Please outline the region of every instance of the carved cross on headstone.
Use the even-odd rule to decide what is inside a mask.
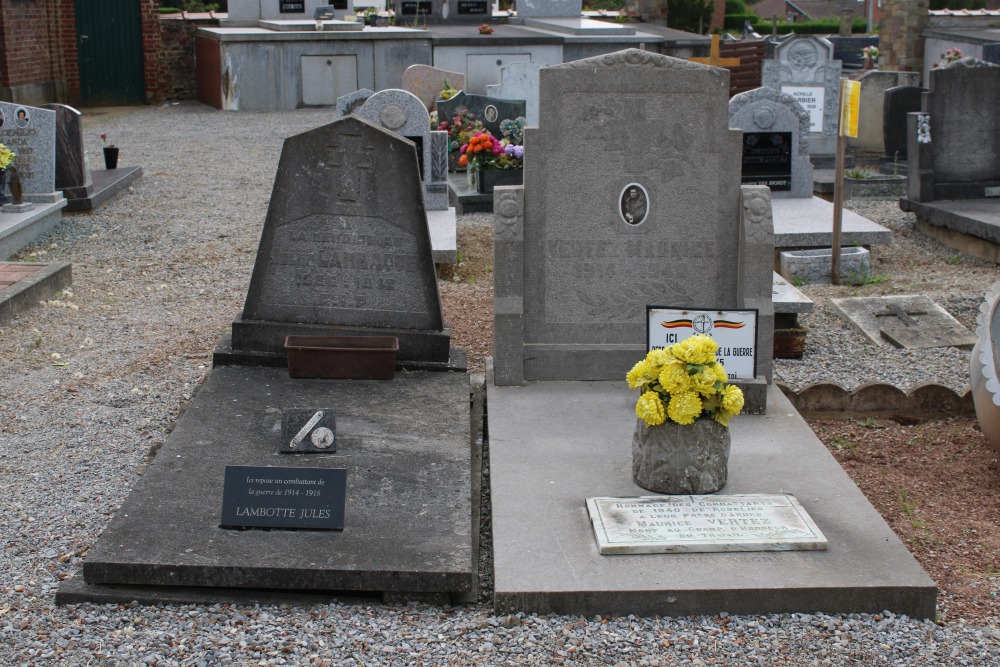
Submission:
[[[362,140],[361,136],[353,136],[347,135],[343,137],[343,142],[326,146],[325,159],[319,163],[319,166],[332,172],[334,189],[338,201],[353,203],[359,201],[363,187],[370,178],[373,167],[373,155],[374,147],[361,144]],[[358,156],[353,168],[346,166],[348,153]],[[319,184],[326,187],[330,184]]]
[[[917,326],[919,322],[911,316],[925,315],[928,313],[923,310],[912,310],[906,309],[896,302],[888,305],[881,311],[872,313],[877,317],[895,317],[904,325],[908,327]]]
[[[741,63],[741,58],[722,58],[720,52],[720,39],[719,35],[711,35],[711,42],[710,55],[708,58],[702,57],[693,57],[688,59],[689,61],[717,67],[738,67]]]

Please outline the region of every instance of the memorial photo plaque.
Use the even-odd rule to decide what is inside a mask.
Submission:
[[[792,132],[744,132],[743,139],[742,172],[742,184],[747,185],[765,185],[776,191],[787,191],[791,189],[792,146]]]
[[[802,550],[825,550],[828,544],[826,538],[794,497],[787,494],[748,494],[742,495],[647,496],[630,498],[596,497],[587,499],[587,506],[601,555],[712,552]]]
[[[220,527],[227,528],[246,527],[323,530],[342,530],[344,526],[347,469],[256,466],[226,466]]]
[[[619,203],[619,210],[621,218],[627,225],[640,225],[646,220],[649,210],[649,198],[648,193],[642,185],[634,183],[625,186],[620,194]]]

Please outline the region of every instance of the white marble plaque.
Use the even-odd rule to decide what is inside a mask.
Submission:
[[[587,505],[601,555],[702,552],[805,550],[826,550],[828,543],[820,530],[793,496],[785,494],[748,494],[742,495],[645,496],[628,498],[602,497],[587,498]]]
[[[825,94],[824,87],[781,85],[781,91],[790,95],[810,114],[810,132],[822,132]]]

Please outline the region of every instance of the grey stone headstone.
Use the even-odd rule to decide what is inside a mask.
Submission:
[[[387,331],[400,331],[400,359],[419,359],[420,354],[442,355],[447,362],[448,348],[437,284],[425,211],[423,205],[414,144],[361,118],[350,116],[285,140],[242,318],[233,325],[233,349],[279,353],[285,335],[308,333],[312,324],[318,335],[337,335],[339,330],[349,335],[398,335]],[[426,332],[426,337],[444,345],[430,349],[404,339],[408,332]]]
[[[1000,66],[969,58],[931,70],[929,92],[924,95],[923,110],[930,114],[930,132],[932,139],[934,181],[949,183],[976,183],[1000,181]]]
[[[580,18],[582,14],[582,0],[519,0],[517,4],[518,17],[522,19],[527,18]]]
[[[375,92],[367,88],[363,88],[356,91],[341,96],[336,99],[336,113],[337,117],[342,117],[354,112],[359,107],[365,103]]]
[[[833,155],[836,151],[836,139],[838,126],[839,84],[841,73],[841,61],[833,59],[833,45],[828,40],[811,36],[796,35],[775,46],[775,58],[762,63],[762,85],[780,90],[790,94],[810,113],[811,123],[810,152],[814,155]]]
[[[857,79],[861,86],[857,137],[847,138],[848,146],[860,151],[880,155],[884,153],[885,149],[883,128],[885,91],[893,87],[917,85],[920,74],[913,72],[878,70],[871,70],[863,74]]]
[[[536,126],[538,122],[539,82],[539,71],[545,66],[540,63],[532,62],[519,62],[506,65],[501,68],[501,83],[487,85],[488,96],[504,99],[525,101],[525,118],[527,126]]]
[[[772,88],[758,88],[735,96],[729,101],[729,127],[744,131],[743,184],[769,185],[775,198],[813,197],[813,167],[809,157],[809,115],[792,96]],[[776,186],[771,181],[782,181],[782,170],[787,167],[789,183]],[[790,137],[790,146],[786,146],[780,141],[785,137]],[[774,168],[768,170],[769,162]]]
[[[16,154],[15,165],[20,175],[24,192],[28,195],[41,195],[49,198],[55,193],[56,151],[56,112],[40,108],[4,102],[0,102],[0,141]]]
[[[402,88],[418,97],[429,111],[435,111],[437,97],[445,88],[445,84],[456,90],[462,90],[465,86],[465,77],[464,73],[450,71],[423,64],[416,64],[409,66],[402,74]]]
[[[618,380],[645,352],[646,305],[734,308],[757,307],[762,313],[761,330],[773,328],[770,297],[773,238],[767,188],[740,187],[741,131],[728,129],[728,71],[640,50],[632,49],[541,70],[539,127],[527,129],[524,186],[497,188],[495,199],[495,364],[497,385],[515,384],[523,380]],[[758,363],[758,376],[770,376],[770,356]],[[758,354],[770,345],[770,331],[763,334]]]
[[[420,171],[424,187],[425,206],[427,210],[446,210],[448,206],[447,179],[447,133],[431,130],[429,113],[419,98],[407,91],[395,89],[381,91],[373,95],[354,111],[355,115],[365,118],[386,129],[410,140],[417,144],[421,160]]]
[[[440,118],[450,118],[459,114],[461,110],[466,109],[475,116],[494,137],[501,137],[500,124],[503,120],[526,116],[526,104],[524,100],[515,100],[495,98],[482,95],[467,94],[460,92],[449,100],[440,101],[437,106]]]
[[[72,107],[60,104],[46,104],[43,108],[56,112],[56,165],[55,188],[61,190],[70,198],[86,196],[88,187],[92,184],[92,179],[85,160],[83,135],[82,114]]]
[[[883,139],[885,155],[903,161],[907,160],[907,114],[920,111],[924,89],[917,86],[897,86],[885,90],[883,108]]]

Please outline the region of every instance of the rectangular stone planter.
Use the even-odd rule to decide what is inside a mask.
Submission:
[[[398,338],[383,336],[287,336],[285,342],[289,377],[296,378],[352,379],[393,379],[395,362],[399,347]]]
[[[479,170],[477,174],[477,184],[478,192],[483,193],[492,193],[495,186],[515,185],[519,185],[523,184],[523,168],[516,169],[491,169]]]
[[[818,249],[781,251],[779,255],[779,273],[793,284],[825,284],[830,282],[832,254],[832,248],[821,248]],[[853,276],[870,277],[870,262],[869,251],[862,247],[841,247],[840,264],[840,282],[845,282]]]

